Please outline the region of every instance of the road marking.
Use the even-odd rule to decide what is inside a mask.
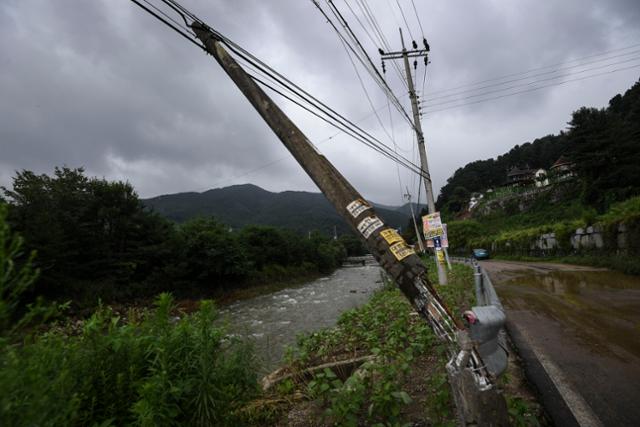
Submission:
[[[554,384],[578,423],[581,427],[602,427],[603,423],[599,419],[585,400],[571,385],[562,372],[556,365],[541,352],[537,351],[536,347],[528,334],[522,328],[518,328],[520,333],[526,341],[528,341],[530,347],[536,357],[546,371],[549,377]]]

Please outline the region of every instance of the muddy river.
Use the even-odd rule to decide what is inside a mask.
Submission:
[[[290,288],[234,303],[221,309],[221,316],[228,321],[230,332],[248,337],[254,342],[257,354],[260,360],[262,373],[269,372],[279,365],[287,345],[294,345],[297,334],[316,330],[334,325],[342,312],[366,303],[374,291],[382,286],[381,269],[377,264],[369,262],[364,266],[347,267],[339,269],[329,276],[318,279],[294,288]]]

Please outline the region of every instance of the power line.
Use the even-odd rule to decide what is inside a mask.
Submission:
[[[567,83],[585,80],[596,77],[622,71],[633,69],[640,67],[640,63],[632,66],[620,68],[583,77],[564,81],[532,88],[512,93],[502,95],[463,104],[451,106],[445,108],[426,111],[423,113],[428,114],[466,106],[499,99],[520,94],[534,91],[550,87],[562,85]]]
[[[424,38],[424,32],[418,12],[415,5],[414,0],[411,0],[411,3],[416,16],[416,18],[420,28],[422,37]]]
[[[289,96],[263,81],[259,80],[259,84],[265,85],[271,90],[277,91],[280,95],[302,107],[302,102],[308,104],[306,110],[311,113],[313,108],[317,117],[323,116],[323,120],[362,143],[416,173],[420,173],[421,169],[404,157],[393,152],[376,138],[330,107],[300,87],[239,45],[215,30],[207,26],[204,22],[173,0],[159,0],[181,15],[186,24],[187,17],[210,30],[216,38],[226,44],[228,48],[240,58],[251,65],[292,95],[298,98],[301,102],[296,102]],[[176,26],[156,12],[141,4],[136,0],[131,0],[136,4],[173,29],[179,31]],[[185,33],[181,35],[188,37]],[[196,43],[200,48],[202,46]]]
[[[354,33],[346,20],[331,0],[327,0],[330,9],[345,31],[348,36],[356,43],[356,49],[345,39],[344,35],[340,32],[331,19],[320,6],[316,0],[311,0],[314,4],[327,20],[339,37],[346,49],[347,46],[354,54],[388,98],[390,98],[395,107],[402,113],[409,124],[414,126],[408,114],[382,76],[359,40]]]
[[[529,76],[521,77],[500,82],[486,85],[475,88],[429,98],[424,101],[429,101],[451,97],[463,94],[470,93],[484,89],[494,87],[498,87],[506,84],[530,79],[546,75],[558,73],[567,70],[569,70],[601,62],[608,61],[612,59],[623,57],[636,54],[640,52],[640,49],[622,54],[596,60],[580,64],[559,68]]]
[[[415,39],[412,34],[411,29],[407,21],[406,17],[402,8],[400,4],[399,0],[396,0],[396,3],[400,11],[402,17],[409,33],[409,34],[413,41],[415,41]]]
[[[370,24],[373,30],[373,32],[377,34],[381,42],[382,46],[386,51],[390,51],[390,45],[387,40],[382,31],[377,20],[364,0],[355,0],[358,6],[365,16]],[[393,66],[398,76],[404,87],[408,89],[408,85],[403,76],[402,72],[400,68],[397,64],[393,63]]]
[[[451,91],[467,87],[475,86],[481,84],[494,81],[501,80],[506,78],[528,74],[535,71],[543,70],[549,68],[581,61],[587,59],[606,55],[610,53],[618,52],[634,48],[639,47],[640,43],[635,44],[598,53],[567,61],[550,64],[540,67],[505,75],[465,84],[454,87],[446,88],[431,92],[431,94],[437,94]]]
[[[427,100],[423,101],[423,105],[427,107],[431,107],[453,103],[476,98],[483,96],[528,86],[543,82],[555,80],[587,72],[610,67],[616,65],[632,62],[640,59],[640,55],[623,61],[619,61],[594,67],[588,68],[583,70],[577,71],[563,75],[542,79],[541,79],[526,83],[514,85],[469,96],[436,103],[431,103]]]

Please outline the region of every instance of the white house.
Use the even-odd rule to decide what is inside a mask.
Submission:
[[[549,180],[547,177],[547,172],[543,169],[539,169],[534,173],[535,185],[537,187],[545,187],[549,185]]]

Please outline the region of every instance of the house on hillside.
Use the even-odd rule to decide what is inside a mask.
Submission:
[[[549,179],[548,179],[546,170],[542,169],[538,169],[534,174],[535,186],[539,188],[549,186],[550,184]]]
[[[569,179],[575,176],[575,163],[571,161],[567,158],[565,156],[561,156],[550,168],[550,173],[554,176],[559,180],[564,180]]]
[[[507,184],[511,186],[519,186],[533,184],[535,179],[535,170],[529,169],[528,167],[522,169],[518,167],[513,167],[508,171],[507,176]]]
[[[476,207],[482,198],[484,197],[483,194],[479,193],[474,193],[470,199],[469,201],[468,208],[469,211]]]

